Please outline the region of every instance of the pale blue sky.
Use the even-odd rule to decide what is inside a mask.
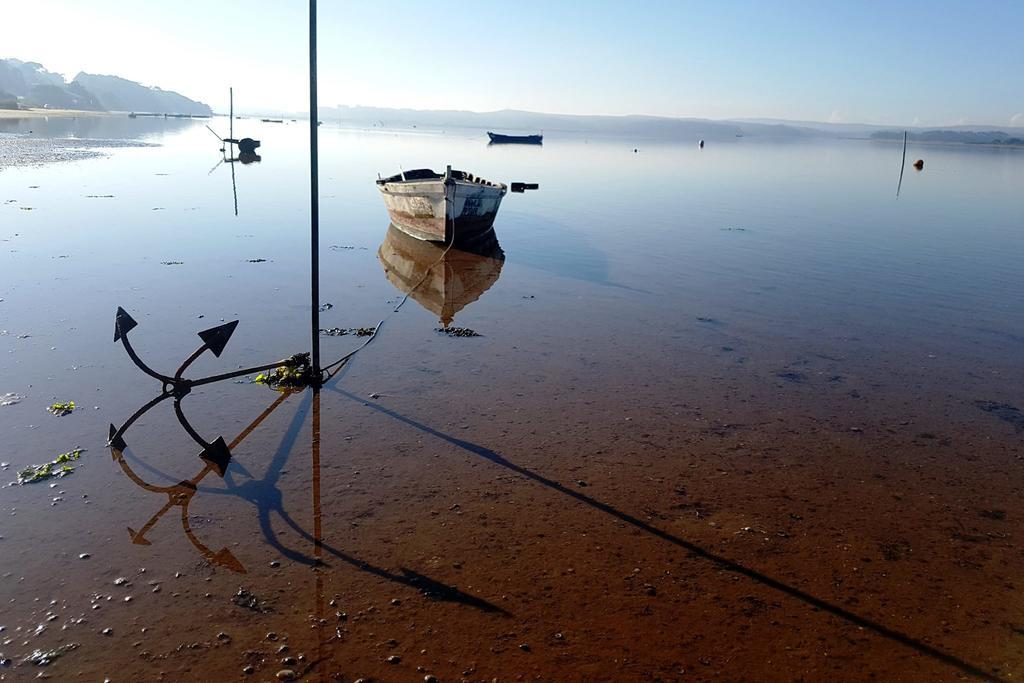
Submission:
[[[873,0],[663,2],[654,0],[569,2],[537,1],[381,1],[320,0],[320,48],[321,105],[354,104],[395,107],[489,110],[508,108],[579,114],[647,114],[719,118],[760,117],[919,125],[967,124],[1024,125],[1024,1],[1008,0],[882,2]],[[0,18],[0,55],[37,61],[70,77],[79,70],[114,74],[175,90],[223,109],[228,85],[234,85],[239,108],[302,110],[307,106],[305,0],[178,0],[163,2],[144,0],[4,0]]]

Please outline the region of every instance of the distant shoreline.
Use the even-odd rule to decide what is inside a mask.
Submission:
[[[117,114],[109,112],[59,109],[22,109],[16,110],[0,109],[0,119],[38,118],[55,117],[67,118],[76,117],[105,117]]]
[[[1024,148],[1024,144],[1016,144],[996,143],[988,142],[980,143],[961,141],[923,140],[908,140],[908,148],[913,145],[928,146],[952,146],[978,148],[1011,149],[1019,150]],[[859,140],[877,143],[902,145],[902,139],[859,138],[847,138],[854,140]]]

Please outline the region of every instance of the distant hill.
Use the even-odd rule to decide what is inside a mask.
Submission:
[[[0,109],[6,109],[10,110],[19,108],[17,97],[13,94],[0,89]]]
[[[11,98],[21,107],[78,109],[92,111],[130,111],[208,115],[212,114],[210,107],[173,92],[149,87],[114,76],[102,76],[80,73],[71,83],[67,83],[62,75],[48,71],[41,64],[13,59],[0,59],[0,107]]]
[[[174,113],[204,115],[212,115],[212,110],[208,105],[194,101],[178,93],[157,88],[144,86],[136,82],[115,76],[90,74],[82,72],[78,74],[72,82],[72,86],[77,85],[96,95],[106,109],[118,111],[134,111],[158,113]]]
[[[66,108],[88,110],[103,110],[102,104],[90,93],[67,84],[61,75],[47,71],[41,64],[33,62],[25,62],[15,59],[0,60],[0,89],[13,96],[19,105],[25,107],[39,107]]]

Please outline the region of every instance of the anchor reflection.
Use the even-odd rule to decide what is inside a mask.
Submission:
[[[167,495],[167,502],[144,523],[137,532],[129,526],[128,531],[133,543],[139,545],[152,545],[145,535],[174,507],[180,508],[181,524],[185,535],[190,542],[209,563],[224,567],[238,573],[246,573],[245,566],[225,547],[215,552],[200,541],[192,531],[189,521],[189,505],[198,491],[199,483],[209,474],[216,471],[215,465],[206,462],[203,467],[195,476],[170,486],[161,486],[149,483],[132,468],[125,455],[127,447],[123,440],[115,440],[110,445],[112,458],[131,481],[145,490]],[[256,418],[229,444],[228,448],[233,449],[243,442],[257,427],[287,399],[291,392],[282,392],[273,403]],[[179,412],[179,421],[186,420]]]
[[[123,439],[114,439],[110,445],[112,456],[129,480],[145,490],[167,496],[167,500],[138,530],[127,528],[132,542],[141,545],[152,545],[146,535],[165,515],[179,507],[182,532],[207,562],[237,573],[246,573],[246,567],[227,547],[214,551],[198,538],[189,525],[189,506],[197,495],[229,495],[253,504],[257,509],[260,530],[265,541],[275,551],[292,562],[310,567],[316,571],[316,603],[319,611],[323,605],[323,572],[329,566],[324,556],[329,556],[368,574],[416,590],[429,600],[452,602],[508,617],[508,612],[498,606],[404,566],[392,571],[363,560],[325,542],[321,496],[320,389],[294,389],[279,389],[275,400],[234,438],[227,447],[234,450],[292,396],[302,395],[301,401],[261,477],[256,476],[234,458],[230,460],[223,473],[225,488],[200,487],[200,483],[212,472],[219,474],[215,464],[207,462],[194,477],[166,486],[154,485],[140,476],[129,461],[167,478],[166,474],[140,461],[138,457],[129,453]],[[299,522],[286,510],[279,480],[293,451],[308,414],[311,418],[311,458],[312,532]],[[312,553],[284,545],[271,524],[273,515],[296,533],[300,540],[312,544]],[[175,414],[185,428],[188,420],[182,413]]]
[[[505,257],[492,228],[448,247],[414,238],[391,224],[378,251],[378,256],[388,281],[399,290],[438,317],[440,323],[446,328],[450,326],[458,312],[481,297],[499,278]]]

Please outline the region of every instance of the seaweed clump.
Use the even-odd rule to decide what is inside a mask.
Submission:
[[[313,375],[308,352],[294,356],[281,365],[269,371],[258,374],[254,379],[254,383],[261,384],[277,391],[287,391],[305,388],[313,383]]]
[[[451,337],[476,337],[483,336],[470,328],[456,327],[447,327],[445,328],[436,328],[436,331],[443,333]]]
[[[333,327],[335,328],[320,328],[320,334],[327,336],[342,336],[351,335],[360,337],[373,336],[376,331],[376,327],[369,327],[347,328]]]
[[[56,416],[64,416],[72,413],[76,409],[76,405],[74,401],[68,401],[66,402],[56,402],[50,405],[47,409],[50,413]]]
[[[21,485],[40,482],[53,478],[61,478],[74,473],[75,467],[69,464],[79,460],[85,449],[77,448],[71,451],[58,455],[54,460],[40,465],[31,465],[18,472],[17,484]]]

